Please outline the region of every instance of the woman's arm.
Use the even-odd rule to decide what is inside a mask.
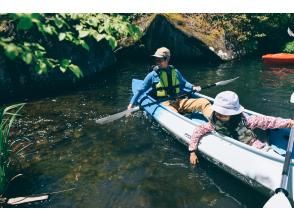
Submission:
[[[200,140],[204,135],[210,132],[214,129],[210,123],[206,123],[206,124],[198,126],[194,129],[189,145],[190,159],[190,163],[194,165],[199,162],[196,154],[196,150]]]
[[[263,129],[264,130],[269,129],[282,128],[293,127],[294,123],[293,120],[289,119],[285,119],[278,117],[267,116],[259,115],[252,115],[246,118],[246,119],[248,127],[252,129],[257,128]]]
[[[213,126],[209,123],[207,123],[196,127],[195,128],[192,135],[189,145],[189,151],[194,151],[196,150],[200,140],[204,135],[214,130]]]

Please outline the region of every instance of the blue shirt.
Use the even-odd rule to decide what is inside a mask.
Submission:
[[[152,89],[152,86],[160,81],[160,79],[156,71],[155,72],[154,70],[147,74],[147,75],[144,80],[142,85],[138,90],[138,91],[132,98],[130,102],[131,105],[137,104],[137,101],[140,96],[145,92]],[[180,90],[182,91],[185,89],[186,92],[192,91],[193,85],[187,81],[177,69],[175,69],[177,74],[177,77],[179,81],[180,85]]]

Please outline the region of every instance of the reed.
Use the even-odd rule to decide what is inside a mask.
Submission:
[[[8,182],[8,177],[7,170],[8,170],[11,158],[12,149],[12,145],[10,139],[10,134],[12,125],[19,114],[18,114],[23,107],[25,103],[19,103],[21,104],[17,104],[6,107],[0,107],[0,195],[2,195],[6,188],[6,186]]]

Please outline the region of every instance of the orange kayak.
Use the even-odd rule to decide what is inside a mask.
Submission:
[[[276,54],[267,54],[262,56],[262,59],[264,63],[271,64],[294,64],[294,54],[282,53],[278,53]]]

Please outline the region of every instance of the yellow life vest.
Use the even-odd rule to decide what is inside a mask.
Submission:
[[[170,69],[171,73],[167,73],[167,70],[159,69],[157,69],[157,71],[159,78],[160,79],[158,83],[155,84],[155,93],[157,97],[162,97],[173,96],[179,93],[180,93],[180,83],[177,77],[176,69],[172,66],[169,66],[169,71]]]

